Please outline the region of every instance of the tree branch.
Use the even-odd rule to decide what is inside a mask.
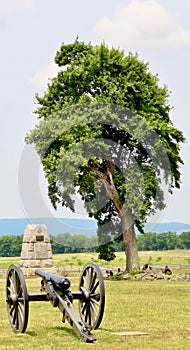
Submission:
[[[122,208],[119,204],[118,202],[119,198],[119,195],[114,183],[113,177],[111,172],[108,167],[105,172],[106,173],[103,173],[99,170],[97,168],[93,167],[93,169],[95,173],[96,178],[104,185],[106,192],[109,197],[113,202],[118,212],[120,212]]]

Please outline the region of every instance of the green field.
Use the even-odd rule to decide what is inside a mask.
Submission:
[[[91,348],[99,350],[109,349],[120,350],[126,349],[135,350],[184,350],[188,350],[190,342],[190,284],[186,282],[156,281],[143,281],[135,282],[122,280],[120,281],[105,281],[106,295],[106,305],[103,321],[99,329],[92,332],[98,340],[93,344],[87,344],[78,339],[70,326],[61,322],[61,313],[49,303],[43,302],[36,302],[30,303],[30,311],[28,327],[25,334],[14,334],[9,324],[6,310],[5,295],[5,277],[0,278],[0,313],[1,317],[0,338],[0,350],[9,350],[52,350],[57,349],[74,350],[87,349]],[[167,259],[172,259],[173,264],[184,264],[189,258],[189,251],[176,251],[172,252],[157,252],[140,253],[140,258],[143,264],[152,255],[152,262],[159,260],[159,264],[167,262]],[[81,267],[81,264],[77,265],[77,259],[81,262],[94,261],[98,258],[93,254],[71,254],[67,256],[63,255],[54,257],[55,264],[65,266],[66,263],[73,263],[72,267]],[[39,291],[40,285],[40,279],[35,277],[26,280],[28,291]],[[71,290],[74,291],[78,289],[79,275],[77,271],[73,274],[68,271],[68,275],[71,280]],[[149,335],[139,336],[119,336],[112,333],[116,332],[130,332],[132,331],[146,332]],[[116,262],[111,262],[111,266],[122,266],[124,262],[124,255],[119,252]],[[3,265],[0,260],[0,266],[6,266],[5,262],[18,263],[20,259],[2,259]],[[77,309],[77,300],[74,303]],[[185,271],[190,272],[188,268]]]
[[[53,257],[55,267],[63,267],[66,271],[76,267],[80,270],[87,262],[92,261],[98,263],[100,266],[110,268],[117,269],[117,267],[124,269],[125,265],[125,252],[116,252],[116,259],[110,262],[109,263],[103,260],[98,260],[98,253],[92,253],[82,253],[58,254]],[[173,266],[180,265],[190,265],[190,250],[172,250],[168,251],[155,251],[139,252],[139,260],[141,267],[146,263],[156,266],[175,265]],[[10,264],[15,263],[19,263],[20,259],[16,257],[2,257],[0,260],[0,268],[7,268]]]
[[[60,311],[53,308],[49,303],[43,302],[30,303],[30,311],[28,328],[25,334],[15,335],[10,328],[6,312],[5,297],[5,281],[1,279],[0,284],[1,301],[0,302],[1,321],[0,336],[0,346],[1,350],[16,349],[36,349],[41,350],[66,349],[68,350],[93,348],[99,350],[108,349],[111,343],[112,349],[137,349],[183,350],[188,350],[190,341],[190,320],[189,283],[165,282],[145,282],[105,281],[106,293],[106,307],[103,321],[99,329],[93,332],[97,338],[97,342],[92,345],[84,343],[77,338],[71,327],[67,324],[62,324]],[[113,335],[114,332],[123,332],[126,331],[138,331],[150,333],[146,336],[130,336],[124,337]],[[40,280],[36,278],[27,280],[28,291],[39,291]],[[71,279],[72,283],[72,291],[77,290],[78,278],[76,277]]]

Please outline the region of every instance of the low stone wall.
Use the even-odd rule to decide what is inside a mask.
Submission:
[[[130,273],[123,275],[123,277],[124,279],[133,281],[146,280],[152,280],[150,281],[157,280],[162,280],[175,281],[190,282],[190,273],[180,274],[167,274],[160,272],[156,273],[148,272],[144,272],[133,275],[129,274]]]

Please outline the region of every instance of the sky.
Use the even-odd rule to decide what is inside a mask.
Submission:
[[[190,77],[190,4],[189,0],[97,0],[93,2],[85,0],[78,1],[50,0],[0,0],[0,43],[1,47],[0,64],[0,89],[1,103],[0,124],[0,154],[1,158],[0,189],[0,218],[15,218],[53,216],[80,218],[87,217],[79,200],[76,213],[72,214],[65,209],[59,209],[57,213],[52,209],[47,196],[47,187],[38,157],[31,146],[26,146],[24,140],[26,135],[36,124],[37,118],[34,112],[36,108],[35,93],[41,94],[45,92],[48,80],[57,74],[57,68],[54,62],[54,58],[62,43],[72,43],[78,35],[80,40],[97,44],[104,40],[107,44],[124,49],[126,54],[130,51],[139,53],[139,58],[149,63],[151,72],[159,75],[161,85],[166,84],[171,92],[169,100],[172,107],[171,116],[174,126],[181,130],[186,138],[186,142],[181,146],[181,155],[185,165],[181,167],[182,181],[180,190],[175,190],[172,196],[166,195],[167,208],[150,219],[156,222],[179,222],[190,223],[190,211],[189,207],[190,189],[189,183],[190,165],[189,153],[190,125],[189,109],[190,93],[189,85]]]

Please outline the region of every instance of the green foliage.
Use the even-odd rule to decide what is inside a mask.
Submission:
[[[98,247],[96,251],[99,253],[99,259],[105,260],[106,261],[110,261],[114,260],[116,256],[114,252],[115,252],[115,250],[112,244],[110,243],[108,243],[104,245],[101,245]]]
[[[152,264],[152,260],[153,260],[151,255],[150,257],[149,255],[148,262],[150,264]]]
[[[109,280],[114,281],[119,281],[124,280],[124,275],[120,275],[114,274],[113,276],[109,277]]]
[[[186,232],[181,233],[180,237],[179,244],[178,243],[179,248],[183,248],[190,249],[190,231]]]
[[[52,250],[53,254],[71,253],[88,252],[95,252],[98,245],[97,237],[95,236],[90,237],[83,235],[72,235],[68,233],[64,233],[64,234],[51,235],[51,242]],[[73,259],[76,259],[75,255],[74,257],[73,255]]]
[[[105,238],[107,232],[109,239],[119,231],[125,230],[120,226],[121,211],[130,212],[139,230],[143,231],[143,224],[149,215],[159,209],[163,209],[165,204],[160,184],[163,176],[168,185],[169,193],[175,187],[180,188],[180,172],[179,167],[182,162],[179,154],[180,148],[180,143],[184,141],[182,133],[173,126],[169,116],[170,106],[168,101],[169,93],[166,86],[160,87],[158,76],[150,73],[148,64],[138,59],[138,55],[130,53],[126,56],[123,51],[113,48],[109,49],[104,43],[94,47],[89,43],[79,42],[77,38],[73,44],[63,44],[55,56],[55,61],[62,69],[48,86],[45,94],[41,97],[37,95],[38,107],[36,111],[40,123],[26,137],[26,143],[34,143],[37,151],[40,156],[48,183],[48,195],[55,209],[59,203],[75,211],[75,201],[73,195],[79,193],[84,201],[89,216],[98,219],[98,235],[102,243],[102,233]],[[107,237],[103,243],[108,243]]]
[[[142,270],[141,270],[136,267],[135,266],[132,270],[131,268],[130,275],[133,276],[134,276],[140,273],[142,273]]]
[[[64,233],[66,234],[51,235],[51,245],[53,254],[73,253],[82,252],[94,252],[98,245],[97,236],[88,237],[84,235],[72,235],[68,233]],[[8,235],[0,236],[0,257],[18,257],[21,253],[23,236]]]
[[[153,251],[158,250],[162,251],[163,250],[174,250],[179,248],[184,249],[189,249],[190,247],[190,232],[184,232],[179,235],[176,234],[178,233],[172,232],[165,232],[167,233],[162,233],[158,234],[154,233],[146,233],[137,237],[137,242],[138,250],[141,251]],[[161,257],[158,258],[161,260]]]
[[[22,236],[11,236],[5,235],[0,237],[0,256],[3,257],[20,256],[22,245]]]
[[[72,235],[69,233],[65,233],[63,234],[51,235],[50,237],[52,250],[53,254],[79,253],[86,252],[99,252],[99,258],[108,261],[112,261],[115,257],[115,252],[119,252],[124,251],[124,245],[121,237],[111,243],[111,241],[105,245],[98,245],[98,237],[96,236],[89,237],[84,235]],[[184,232],[179,235],[173,232],[168,232],[159,234],[153,233],[148,233],[141,235],[137,235],[137,243],[139,251],[155,251],[182,249],[190,249],[189,245],[190,239],[190,231]],[[22,246],[22,242],[23,236],[8,235],[0,236],[0,257],[16,257],[20,256]],[[156,262],[161,262],[162,258],[161,256],[156,257]],[[152,262],[152,256],[149,256],[147,261],[151,264]],[[72,259],[77,259],[74,255]]]
[[[160,262],[162,259],[163,258],[159,256],[158,258],[157,256],[156,262]]]

